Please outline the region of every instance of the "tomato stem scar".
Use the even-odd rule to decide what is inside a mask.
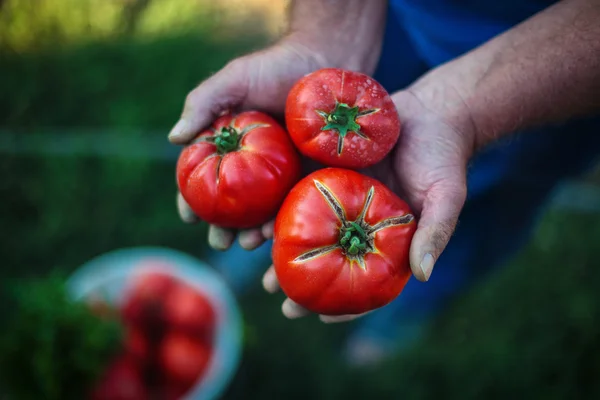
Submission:
[[[377,251],[375,247],[375,237],[377,232],[387,228],[413,223],[414,219],[414,215],[408,214],[391,217],[380,221],[373,225],[365,221],[369,209],[375,195],[375,189],[372,185],[368,191],[361,211],[355,221],[348,221],[346,215],[346,211],[333,192],[328,187],[318,180],[314,180],[314,184],[336,216],[340,222],[339,235],[339,240],[337,243],[318,248],[305,252],[297,257],[293,262],[305,262],[326,254],[336,249],[341,249],[344,254],[352,261],[356,261],[361,268],[365,271],[366,267],[364,256],[368,253]]]
[[[340,241],[341,246],[345,249],[347,253],[353,255],[357,255],[361,250],[365,250],[367,245],[367,235],[364,230],[360,225],[355,222],[350,222],[348,227],[342,227],[342,237]]]
[[[252,124],[247,126],[240,132],[234,127],[232,122],[230,126],[221,127],[220,131],[215,131],[212,140],[217,148],[217,152],[222,155],[240,149],[241,138],[251,131],[258,128],[269,127],[269,124],[261,123]]]
[[[220,154],[224,154],[232,151],[238,149],[240,135],[235,128],[227,126],[222,128],[216,135],[214,140],[217,150]]]
[[[330,113],[319,110],[315,110],[324,120],[325,124],[320,130],[323,131],[332,130],[337,132],[338,136],[337,152],[338,156],[342,154],[344,139],[349,132],[353,132],[365,140],[371,140],[360,130],[361,126],[358,124],[357,119],[363,116],[371,114],[379,111],[379,109],[371,109],[360,111],[358,106],[352,107],[345,103],[336,102],[334,110]]]

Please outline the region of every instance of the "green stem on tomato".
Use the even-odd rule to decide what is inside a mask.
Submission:
[[[342,228],[342,236],[340,240],[340,244],[347,254],[352,255],[357,255],[365,250],[367,246],[367,241],[368,237],[365,231],[358,223],[354,222],[349,222],[350,226]]]
[[[214,142],[217,148],[217,150],[220,154],[224,154],[233,151],[237,150],[239,146],[239,141],[241,136],[234,127],[222,127],[220,132],[216,134]]]
[[[359,106],[352,107],[344,103],[337,103],[334,109],[331,113],[324,116],[326,123],[320,130],[335,130],[342,137],[346,136],[348,132],[356,132],[360,130],[360,125],[355,121],[359,115]]]

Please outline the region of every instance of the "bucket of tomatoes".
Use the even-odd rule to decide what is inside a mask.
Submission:
[[[241,317],[234,297],[225,283],[215,271],[200,261],[177,251],[159,248],[136,248],[119,250],[103,255],[89,262],[70,277],[67,287],[74,300],[85,301],[99,317],[119,319],[123,333],[122,348],[105,367],[95,383],[90,396],[91,400],[133,400],[156,399],[172,400],[181,399],[206,400],[218,398],[233,376],[239,362],[242,334]]]

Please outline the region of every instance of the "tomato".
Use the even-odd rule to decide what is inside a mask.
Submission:
[[[210,340],[214,328],[215,320],[215,313],[212,305],[206,297],[199,293],[197,289],[183,282],[177,284],[165,299],[164,304],[164,314],[165,322],[170,325],[170,329],[178,329],[202,336]]]
[[[135,360],[141,363],[145,363],[149,359],[150,349],[150,343],[148,339],[145,335],[143,331],[138,328],[134,326],[125,326],[125,338],[124,345],[126,353],[132,357]]]
[[[134,361],[127,357],[120,357],[111,363],[94,388],[90,398],[93,400],[141,400],[150,399],[149,394],[145,388],[141,372],[137,369]]]
[[[287,133],[274,119],[265,114],[255,111],[248,111],[235,116],[225,115],[216,120],[211,128],[199,134],[193,142],[182,151],[178,160],[176,170],[178,186],[183,197],[195,213],[203,220],[209,223],[228,228],[248,228],[257,226],[266,222],[274,216],[289,190],[299,180],[300,168],[299,155]]]
[[[313,312],[328,315],[358,314],[386,305],[400,293],[411,275],[408,256],[410,243],[416,229],[415,219],[408,205],[379,181],[351,170],[335,168],[325,168],[312,173],[299,182],[292,190],[284,202],[276,219],[272,252],[274,266],[281,288],[288,297]]]
[[[306,75],[293,86],[287,97],[285,115],[287,128],[295,144],[303,154],[327,166],[357,169],[372,165],[382,160],[392,149],[400,136],[400,120],[393,101],[384,87],[372,78],[362,73],[333,68],[325,68]]]
[[[154,325],[160,322],[162,315],[162,307],[163,299],[173,287],[175,283],[174,278],[166,274],[157,272],[145,272],[134,278],[133,284],[127,290],[125,298],[122,307],[122,313],[127,323],[138,323]]]
[[[211,355],[209,347],[187,335],[173,331],[165,335],[159,349],[159,361],[163,372],[168,380],[181,384],[192,385],[201,378],[209,363]]]
[[[177,385],[169,384],[159,390],[159,395],[157,396],[157,400],[179,400],[184,398],[184,397],[191,388],[191,385]]]

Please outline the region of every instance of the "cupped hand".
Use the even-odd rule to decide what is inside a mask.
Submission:
[[[401,120],[402,130],[397,146],[382,162],[362,172],[379,180],[410,204],[418,219],[418,227],[411,244],[410,263],[413,274],[419,281],[427,281],[439,256],[445,248],[454,230],[466,197],[466,164],[472,154],[475,132],[459,92],[445,85],[431,84],[426,79],[392,96]],[[180,121],[174,127],[169,136],[171,143],[185,145],[224,112],[258,109],[276,116],[282,116],[288,91],[300,77],[318,69],[331,66],[327,60],[307,47],[291,41],[280,43],[270,48],[234,60],[217,73],[203,82],[188,95]],[[246,249],[256,248],[273,236],[273,221],[260,227],[239,232],[239,244]],[[224,251],[232,245],[237,232],[214,226],[209,226],[209,246]],[[285,299],[281,310],[289,318],[297,318],[310,313],[290,299]],[[177,205],[182,220],[189,223],[197,222],[197,218],[178,192]],[[270,293],[280,289],[272,266],[263,276],[263,286]],[[323,322],[338,322],[351,320],[361,315],[319,316]],[[307,172],[320,166],[308,161]]]
[[[287,94],[295,82],[304,75],[321,68],[328,66],[328,60],[297,41],[283,40],[281,42],[267,49],[235,59],[214,75],[203,82],[187,96],[182,115],[169,134],[169,140],[174,144],[185,145],[194,139],[198,133],[207,128],[217,117],[228,111],[259,110],[277,117],[283,115]],[[232,245],[237,233],[240,245],[247,250],[254,249],[273,236],[273,221],[259,227],[237,232],[212,225],[209,227],[208,240],[211,247],[218,250],[226,250]],[[177,193],[177,206],[181,219],[187,223],[193,223],[199,220],[179,192]]]
[[[435,263],[447,245],[453,233],[466,198],[466,165],[473,151],[474,133],[467,113],[459,94],[450,89],[424,87],[413,90],[409,89],[394,94],[393,98],[402,122],[402,131],[395,149],[380,163],[362,172],[381,181],[408,203],[417,217],[418,226],[412,241],[410,251],[410,263],[413,274],[419,281],[428,281]],[[288,298],[283,303],[282,310],[285,316],[292,319],[308,315],[309,311]],[[276,292],[279,288],[274,268],[270,267],[263,278],[263,286],[270,293]],[[320,316],[322,322],[342,322],[354,319],[362,315]]]

